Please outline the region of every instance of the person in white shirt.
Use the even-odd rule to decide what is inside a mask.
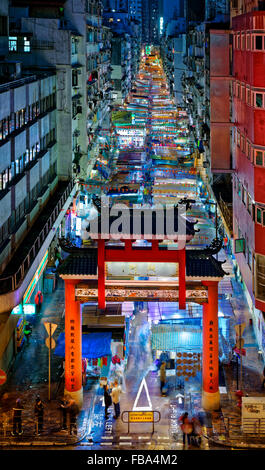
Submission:
[[[120,395],[122,391],[121,388],[118,383],[118,379],[114,381],[114,386],[111,393],[112,401],[114,405],[115,414],[114,418],[117,419],[120,415]]]

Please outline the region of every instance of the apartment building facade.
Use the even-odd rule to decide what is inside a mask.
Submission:
[[[264,323],[265,301],[265,247],[264,243],[265,231],[265,129],[264,125],[265,111],[265,80],[264,76],[265,56],[265,11],[263,2],[245,2],[245,4],[237,5],[239,12],[246,11],[238,15],[233,11],[232,25],[233,29],[233,110],[234,129],[233,134],[233,159],[235,170],[233,181],[233,216],[234,232],[236,241],[235,256],[248,295],[249,303],[253,316],[257,337],[263,353],[265,349],[265,328]]]
[[[0,48],[3,59],[0,65],[1,74],[0,95],[0,148],[1,160],[0,177],[1,219],[0,236],[0,367],[7,371],[18,349],[17,334],[18,316],[12,314],[21,309],[23,304],[34,304],[35,293],[39,288],[45,295],[45,283],[46,269],[52,261],[58,237],[64,235],[69,216],[69,207],[74,205],[80,190],[79,182],[85,181],[98,156],[98,135],[102,125],[110,127],[110,44],[111,30],[102,26],[102,16],[103,8],[101,2],[94,0],[84,2],[52,1],[45,5],[41,2],[5,1],[0,5],[1,24],[0,35]],[[92,110],[94,127],[91,132],[89,121]],[[93,102],[93,110],[88,106]]]

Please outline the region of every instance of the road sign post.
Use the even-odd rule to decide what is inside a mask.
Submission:
[[[130,431],[130,424],[133,423],[152,423],[152,435],[154,432],[154,424],[159,422],[161,418],[161,416],[160,412],[156,410],[152,411],[123,411],[121,418],[123,422],[128,424],[128,435]],[[128,417],[128,421],[124,421],[124,416],[127,412]],[[155,414],[157,414],[159,419],[155,419]]]
[[[58,325],[54,323],[44,322],[44,326],[48,334],[48,338],[46,338],[45,343],[48,348],[49,352],[48,365],[49,363],[48,382],[48,399],[50,402],[51,390],[51,349],[54,349],[56,344],[52,336],[56,329]]]

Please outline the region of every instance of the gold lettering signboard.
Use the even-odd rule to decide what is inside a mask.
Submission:
[[[130,278],[139,277],[178,277],[178,263],[164,263],[142,262],[106,262],[106,274],[109,279],[117,277],[121,278],[124,277],[132,277]]]
[[[140,412],[136,411],[132,411],[130,412],[129,413],[129,422],[132,423],[147,423],[145,422],[152,423],[154,420],[154,416],[153,411],[146,411]]]

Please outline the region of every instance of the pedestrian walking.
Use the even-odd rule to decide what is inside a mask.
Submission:
[[[57,260],[58,264],[61,264],[62,262],[62,258],[60,246],[59,248],[57,247],[55,247],[54,252],[55,263]]]
[[[165,396],[164,389],[165,389],[166,379],[166,362],[164,361],[162,361],[162,363],[160,367],[160,388],[161,396]]]
[[[68,406],[70,422],[70,435],[74,433],[76,436],[77,434],[77,417],[79,413],[79,408],[75,401],[72,399],[71,399]]]
[[[190,446],[190,436],[193,430],[193,427],[191,422],[188,416],[188,412],[185,412],[179,419],[179,420],[181,424],[180,426],[183,434],[183,446],[185,446],[187,440],[188,446]]]
[[[24,333],[27,343],[28,344],[29,344],[29,340],[32,333],[32,324],[31,326],[30,322],[26,321],[24,325]]]
[[[192,432],[190,436],[191,436],[191,441],[195,446],[200,447],[201,445],[201,440],[202,430],[200,422],[198,418],[194,416],[191,421],[192,425]]]
[[[20,399],[18,398],[16,401],[15,407],[13,409],[13,430],[12,435],[14,436],[18,434],[19,435],[21,435],[23,433],[22,428],[22,411],[24,408],[22,404]]]
[[[43,296],[41,291],[39,290],[35,296],[35,300],[34,298],[36,308],[36,312],[39,313],[40,313],[42,304],[43,302]]]
[[[69,402],[68,401],[65,397],[61,402],[60,404],[61,418],[61,429],[63,430],[67,430],[67,414]]]
[[[108,417],[108,409],[112,404],[112,399],[109,391],[109,387],[107,383],[103,388],[104,388],[104,395],[105,413],[105,419],[109,418]]]
[[[235,280],[237,283],[238,277],[237,266],[235,265],[234,264],[233,269]]]
[[[87,360],[88,359],[84,358],[82,360],[82,385],[85,386],[87,381]]]
[[[112,401],[114,405],[115,414],[114,419],[118,419],[118,418],[120,415],[120,395],[122,390],[118,383],[118,380],[115,380],[114,383],[114,387],[112,388],[111,395]]]
[[[36,421],[36,434],[39,435],[43,430],[44,412],[44,405],[42,401],[39,396],[37,396],[35,404],[34,410]]]
[[[263,373],[263,377],[262,388],[264,388],[265,382],[265,368],[264,366]]]

